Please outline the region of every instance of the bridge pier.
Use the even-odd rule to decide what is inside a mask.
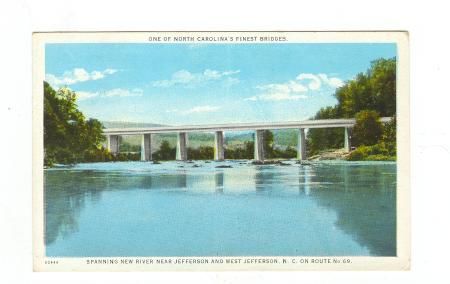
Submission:
[[[305,133],[305,129],[300,127],[298,136],[297,153],[297,159],[301,161],[304,160],[306,160],[307,156],[306,155],[306,144]]]
[[[119,153],[120,137],[119,135],[108,135],[107,138],[107,148],[113,155],[117,155]]]
[[[344,138],[344,148],[346,152],[350,152],[351,148],[351,137],[352,129],[349,127],[345,127]]]
[[[152,160],[151,145],[151,134],[144,134],[142,135],[141,146],[141,161],[148,161]]]
[[[214,151],[214,160],[224,160],[224,140],[223,131],[217,131],[215,132]]]
[[[264,130],[256,130],[255,136],[254,147],[254,160],[259,161],[264,161]]]
[[[183,161],[187,160],[187,133],[185,132],[179,132],[177,136],[177,141],[176,156],[176,160],[180,160]]]

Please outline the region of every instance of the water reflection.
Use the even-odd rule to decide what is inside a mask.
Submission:
[[[78,224],[77,219],[87,200],[96,203],[100,201],[102,193],[106,191],[131,190],[159,190],[163,189],[176,190],[187,190],[187,176],[186,171],[179,171],[175,174],[168,174],[154,175],[93,171],[63,171],[59,170],[57,171],[46,171],[45,176],[45,220],[46,232],[45,243],[50,244],[56,240],[59,236],[64,237],[78,231]]]
[[[299,183],[298,181],[299,189],[299,193],[302,194],[309,195],[311,191],[311,176],[314,175],[314,171],[312,170],[311,166],[300,166],[299,169],[299,179],[298,177]]]
[[[255,189],[257,192],[266,191],[270,191],[274,189],[274,185],[273,184],[275,180],[275,174],[271,168],[266,168],[268,167],[261,166],[260,168],[255,171],[254,177],[254,181]]]
[[[320,164],[316,165],[268,166],[237,165],[230,169],[216,169],[212,166],[195,169],[172,169],[161,171],[153,171],[147,170],[138,172],[126,171],[72,170],[45,171],[45,226],[46,236],[45,240],[47,245],[62,241],[81,230],[85,224],[79,224],[80,215],[86,206],[96,206],[102,203],[102,195],[114,192],[123,192],[130,196],[147,192],[165,195],[169,192],[191,195],[201,194],[207,198],[214,197],[209,193],[220,193],[217,197],[224,198],[231,195],[236,195],[238,199],[217,201],[228,210],[232,210],[233,203],[240,200],[251,212],[253,204],[242,196],[256,194],[268,202],[268,207],[263,209],[273,213],[291,209],[270,208],[270,202],[289,202],[289,206],[315,206],[327,211],[321,212],[315,207],[294,210],[309,210],[310,214],[317,214],[316,218],[331,218],[328,212],[334,212],[334,225],[361,245],[369,249],[372,255],[392,256],[396,254],[396,184],[395,165],[359,165],[347,164],[335,165]],[[279,222],[289,222],[290,218],[304,218],[303,223],[308,224],[308,215],[298,216],[279,216]],[[333,228],[321,228],[321,234],[333,236]],[[301,234],[295,227],[291,227],[293,234]],[[238,234],[244,234],[246,228],[241,228]],[[208,207],[208,198],[203,204]],[[294,239],[293,245],[300,245]],[[201,213],[201,208],[194,209]],[[236,226],[241,226],[237,221]]]
[[[389,168],[384,166],[377,167],[336,165],[332,167],[328,166],[323,166],[316,170],[316,175],[311,175],[311,181],[319,183],[328,179],[332,184],[322,185],[312,192],[311,197],[315,199],[319,205],[331,209],[336,212],[338,218],[336,224],[340,229],[351,235],[361,244],[367,247],[373,255],[388,256],[396,256],[396,196],[395,192],[396,179]],[[340,167],[340,175],[336,174],[336,167]]]
[[[223,193],[224,191],[224,174],[221,170],[220,172],[216,172],[214,176],[215,180],[215,189],[216,193]]]

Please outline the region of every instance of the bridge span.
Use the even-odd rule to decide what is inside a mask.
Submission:
[[[102,130],[107,137],[107,144],[108,150],[115,154],[119,153],[120,137],[123,135],[141,135],[141,161],[148,161],[152,160],[151,146],[152,134],[177,133],[176,160],[187,160],[187,139],[188,133],[197,132],[212,132],[215,134],[214,149],[214,160],[225,160],[224,151],[224,131],[255,131],[255,144],[254,159],[260,161],[264,160],[263,134],[264,130],[291,129],[298,129],[297,158],[300,160],[306,160],[306,146],[305,129],[316,128],[344,128],[344,147],[346,151],[350,151],[351,145],[351,130],[355,124],[355,119],[332,119],[312,120],[281,122],[246,123],[222,124],[196,125],[174,126],[149,127],[139,128],[110,128]],[[383,123],[387,122],[392,118],[388,117],[384,117],[379,120]]]

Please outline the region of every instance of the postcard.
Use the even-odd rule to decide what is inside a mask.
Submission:
[[[186,271],[269,270],[408,270],[410,265],[409,106],[409,48],[407,32],[256,32],[45,32],[33,34],[33,251],[35,271]]]

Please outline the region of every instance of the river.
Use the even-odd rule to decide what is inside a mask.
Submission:
[[[45,169],[45,231],[46,255],[52,257],[137,256],[396,256],[396,163],[386,162],[322,162],[309,165],[300,165],[291,160],[284,165],[253,165],[246,161],[196,161],[192,163],[171,161],[155,164],[148,162],[85,163],[70,167]]]

